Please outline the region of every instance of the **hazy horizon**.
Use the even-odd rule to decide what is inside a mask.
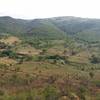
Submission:
[[[40,17],[36,18],[20,18],[7,15],[5,16],[0,16],[1,17],[10,17],[15,19],[28,20],[43,19],[55,18],[68,17],[73,17],[86,19],[100,19],[100,18],[93,18],[85,17],[73,16],[58,16],[48,17],[40,18],[42,17],[38,18]]]
[[[100,1],[98,0],[74,0],[76,1],[70,0],[58,0],[60,1],[56,0],[0,0],[0,16],[9,16],[14,18],[23,19],[34,19],[49,18],[54,17],[71,16],[85,18],[96,18],[100,19],[100,14],[98,13],[100,8],[99,3],[100,5]]]

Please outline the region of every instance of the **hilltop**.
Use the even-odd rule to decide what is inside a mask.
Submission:
[[[6,17],[0,17],[0,33],[6,33],[16,35],[23,35],[23,34],[27,36],[41,37],[58,38],[63,38],[67,35],[69,35],[73,37],[74,37],[87,41],[100,41],[100,32],[99,34],[100,28],[99,29],[100,25],[100,19],[95,19],[83,18],[68,16],[70,17],[56,17],[52,18],[38,19],[29,20],[17,19],[12,18],[8,16],[4,16]]]

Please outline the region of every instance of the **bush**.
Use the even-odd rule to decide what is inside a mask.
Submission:
[[[3,57],[16,58],[17,56],[17,54],[11,50],[8,49],[3,51],[0,53],[1,58],[2,57]]]
[[[91,63],[97,64],[95,63],[100,63],[100,58],[95,55],[92,55],[90,59],[91,61]]]
[[[94,77],[94,73],[92,72],[90,72],[89,75],[92,79]]]
[[[51,86],[47,86],[44,91],[45,100],[58,100],[58,96],[57,89],[55,87]]]
[[[87,88],[84,86],[80,86],[78,94],[81,100],[86,100],[85,93],[87,92]]]
[[[54,62],[54,64],[58,62],[61,62],[59,63],[64,64],[68,62],[67,58],[65,56],[55,55],[42,55],[38,57],[38,61],[47,61],[51,62],[51,60],[53,64]]]
[[[3,96],[4,95],[4,91],[2,90],[0,90],[0,96]]]

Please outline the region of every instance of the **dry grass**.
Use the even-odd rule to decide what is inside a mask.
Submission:
[[[58,75],[62,77],[66,76],[67,73],[72,74],[81,74],[79,75],[83,74],[82,75],[85,73],[85,75],[88,75],[88,73],[86,72],[84,72],[71,68],[74,66],[68,65],[63,65],[55,64],[51,64],[47,62],[24,62],[23,64],[17,65],[18,68],[19,66],[21,70],[26,73],[33,74],[31,73],[39,74],[47,76],[54,75]]]
[[[15,51],[21,54],[34,55],[38,55],[41,51],[42,50],[38,50],[32,47],[29,46],[25,47],[20,47]]]
[[[9,37],[5,39],[1,39],[0,41],[5,43],[6,44],[12,45],[12,44],[16,43],[20,43],[21,41],[18,37],[12,36]]]
[[[89,52],[84,51],[82,52],[81,52],[76,55],[70,57],[69,60],[72,61],[80,63],[89,63],[89,60],[90,54],[87,53]]]
[[[7,57],[4,57],[0,58],[0,64],[7,64],[5,65],[14,64],[18,63],[14,60]]]

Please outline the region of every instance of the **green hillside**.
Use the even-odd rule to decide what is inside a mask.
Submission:
[[[81,39],[88,41],[95,42],[96,41],[100,41],[100,29],[98,28],[91,28],[93,29],[88,29],[84,31],[80,32],[77,33],[76,36]]]
[[[5,33],[16,34],[20,34],[18,33],[22,34],[20,33],[25,33],[26,29],[27,21],[22,20],[18,19],[15,19],[8,16],[4,16],[6,17],[0,17],[0,32],[3,33],[1,32]]]
[[[68,16],[70,17],[58,17],[52,18],[40,19],[28,20],[16,19],[7,16],[3,17],[0,17],[0,33],[9,33],[15,35],[22,35],[23,33],[23,36],[40,37],[53,38],[58,38],[56,39],[63,38],[67,35],[66,34],[71,36],[75,38],[76,37],[80,39],[82,39],[88,41],[99,41],[100,39],[100,32],[99,34],[100,28],[100,19],[94,19],[74,17]]]
[[[9,33],[15,35],[19,35],[23,34],[27,36],[32,36],[41,37],[56,38],[63,38],[65,37],[65,33],[58,28],[54,25],[48,21],[42,20],[37,19],[39,20],[26,20],[16,19],[9,17],[1,17],[0,20],[0,32],[3,33]]]
[[[73,34],[83,30],[90,29],[95,27],[99,27],[100,25],[100,20],[98,19],[90,19],[77,17],[73,17],[69,16],[70,17],[57,17],[49,19],[49,20],[53,21],[51,22],[53,23],[61,29],[66,32],[71,33]]]
[[[27,32],[27,35],[32,36],[32,35],[38,37],[42,37],[51,38],[49,37],[54,38],[64,38],[66,35],[66,33],[61,30],[51,23],[51,22],[43,20],[36,20],[32,22],[31,21],[31,25],[32,29],[31,27]]]

